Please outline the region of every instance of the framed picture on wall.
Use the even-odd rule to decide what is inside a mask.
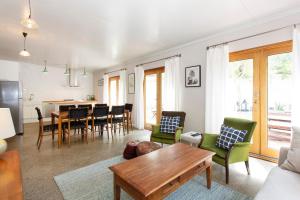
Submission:
[[[187,67],[185,69],[185,87],[201,87],[201,65],[195,65],[197,66],[193,66]]]
[[[99,80],[98,81],[98,86],[103,86],[104,84],[104,79],[103,78]]]
[[[135,94],[135,74],[133,73],[129,74],[128,75],[128,94]]]

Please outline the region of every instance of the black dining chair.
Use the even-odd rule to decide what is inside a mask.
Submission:
[[[86,108],[73,108],[69,110],[68,119],[68,124],[67,131],[64,132],[67,133],[68,137],[68,143],[70,146],[70,139],[71,129],[73,129],[75,134],[77,129],[82,131],[81,132],[82,137],[88,144],[88,108],[84,107]]]
[[[90,110],[92,110],[93,107],[92,104],[81,104],[77,106],[79,107],[77,108],[85,108],[86,107]]]
[[[111,127],[111,132],[117,133],[116,132],[117,127],[119,130],[119,135],[122,127],[123,128],[123,132],[125,136],[124,126],[125,128],[125,106],[112,106],[111,115],[111,121],[110,119]]]
[[[89,125],[94,124],[94,128],[95,130],[92,130],[96,132],[96,129],[98,127],[99,134],[103,134],[104,128],[106,128],[107,134],[109,139],[109,107],[107,106],[102,106],[100,107],[94,107],[93,111],[93,115],[92,120],[89,120]],[[112,136],[113,138],[113,135]]]
[[[77,108],[76,107],[75,105],[60,105],[59,108],[59,112],[64,112],[68,111],[73,108]]]
[[[35,107],[35,109],[37,112],[38,119],[39,123],[39,130],[38,137],[36,145],[38,146],[38,150],[40,149],[42,141],[44,136],[52,136],[52,142],[54,139],[54,131],[52,130],[57,130],[58,128],[57,124],[51,125],[53,124],[49,124],[45,125],[43,118],[43,116],[39,108],[37,107]]]
[[[95,107],[107,106],[107,104],[95,104]]]
[[[125,120],[126,126],[129,131],[129,125],[132,131],[133,131],[132,115],[133,105],[133,104],[126,103],[125,106],[126,113]]]

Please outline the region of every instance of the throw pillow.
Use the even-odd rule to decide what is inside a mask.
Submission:
[[[292,132],[291,147],[292,148],[300,148],[300,127],[293,126],[292,129],[293,131]]]
[[[166,116],[162,116],[161,118],[160,125],[160,132],[162,133],[166,133],[175,134],[176,129],[179,127],[180,119],[180,117],[179,116],[173,117]]]
[[[298,173],[300,173],[300,148],[293,148],[288,151],[287,158],[286,160],[280,167],[283,169],[289,170]]]
[[[220,135],[218,137],[216,142],[216,146],[223,149],[229,150],[235,143],[239,142],[243,142],[245,137],[247,133],[247,130],[239,130],[232,128],[234,127],[229,127],[223,124],[221,127]]]

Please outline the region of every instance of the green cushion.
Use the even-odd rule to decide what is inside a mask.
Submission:
[[[155,133],[157,134],[152,134],[151,137],[154,138],[169,139],[174,140],[175,136],[174,134],[160,133]]]
[[[227,152],[227,150],[222,149],[212,145],[213,146],[201,146],[202,149],[203,147],[203,149],[211,151],[217,153],[215,154],[222,158],[225,159]]]

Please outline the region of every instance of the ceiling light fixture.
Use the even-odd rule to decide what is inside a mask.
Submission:
[[[44,68],[42,72],[44,73],[48,73],[47,66],[47,62],[48,61],[44,60]]]
[[[84,66],[83,75],[82,73],[83,77],[87,77],[87,75],[86,68]]]
[[[64,75],[69,76],[70,74],[70,69],[66,63],[66,69],[64,73]]]
[[[19,55],[26,57],[30,56],[30,54],[26,49],[26,41],[27,33],[25,32],[21,33],[23,34],[24,40],[24,45],[23,43],[24,47],[23,45],[24,49],[21,51],[20,51]]]
[[[27,28],[30,29],[36,29],[38,26],[36,22],[32,19],[31,18],[32,14],[31,7],[31,2],[32,1],[28,0],[29,14],[30,15],[26,18],[22,20],[21,21],[21,25],[22,25]]]

